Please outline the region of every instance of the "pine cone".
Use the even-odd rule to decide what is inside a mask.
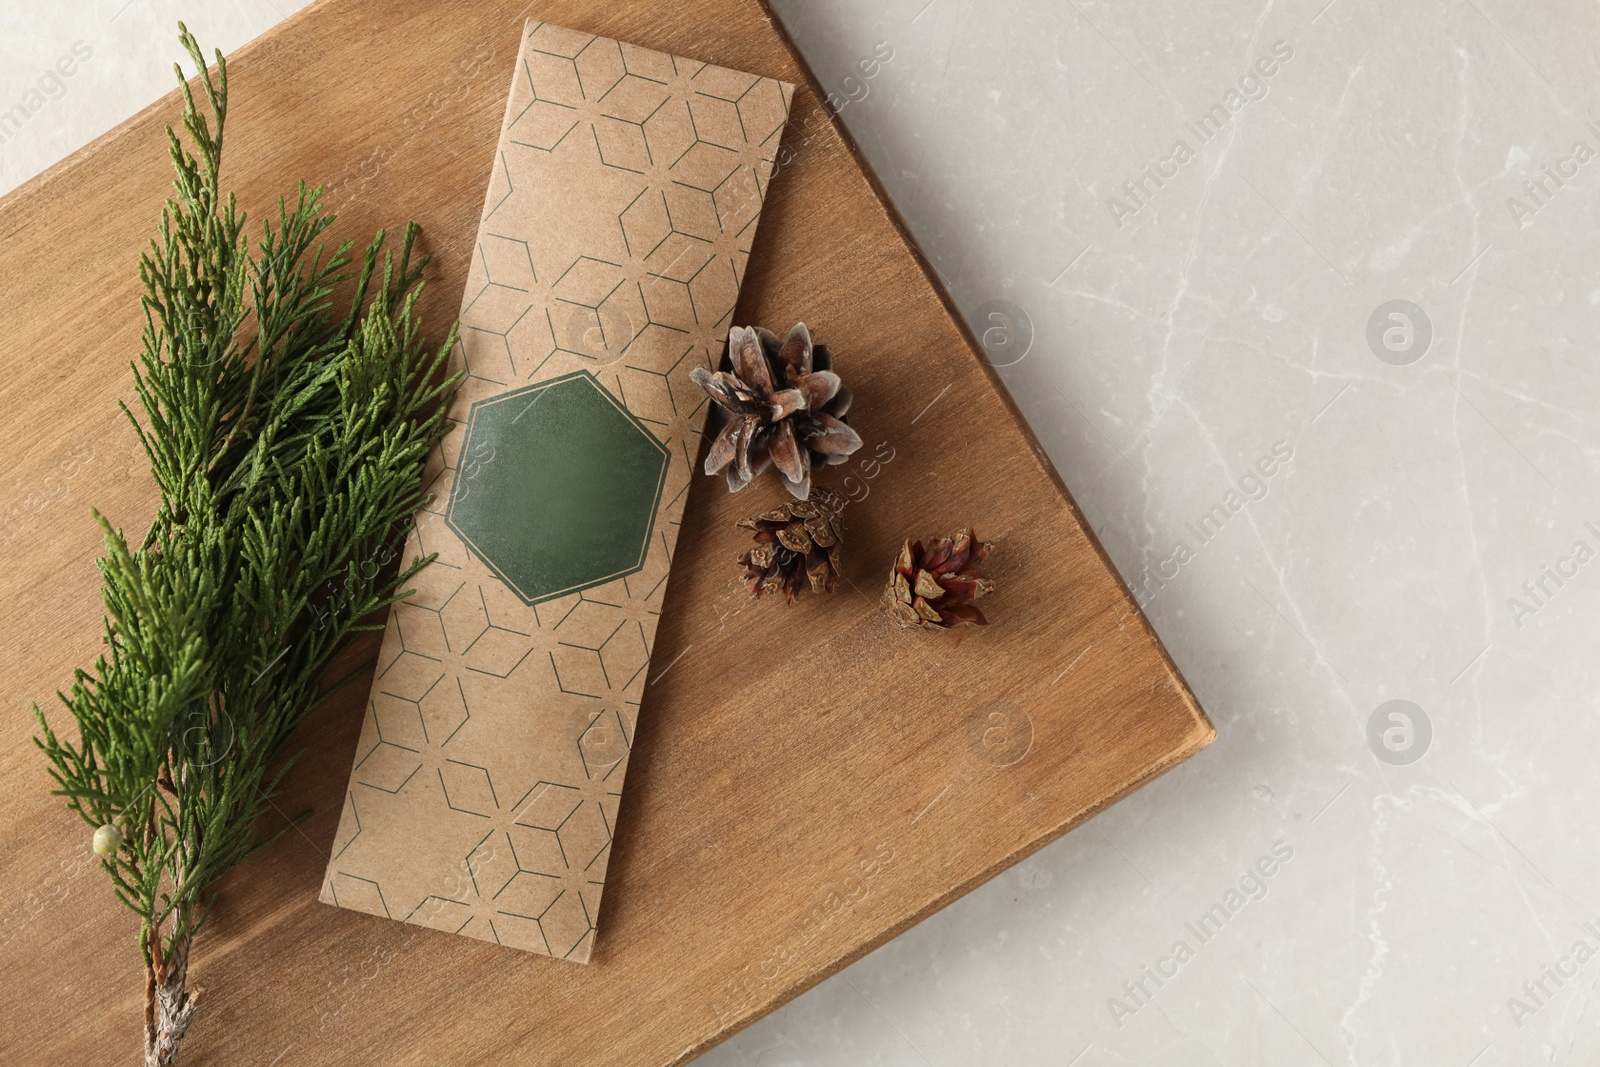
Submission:
[[[712,428],[716,435],[704,465],[707,475],[725,471],[730,491],[738,492],[771,464],[776,464],[790,493],[801,502],[810,496],[810,472],[813,467],[839,464],[863,445],[859,435],[844,422],[852,396],[830,369],[831,359],[826,346],[814,346],[805,323],[797,323],[783,342],[766,329],[734,326],[730,331],[727,355],[716,374],[695,367],[690,376],[717,404]]]
[[[953,537],[941,538],[925,550],[920,541],[907,539],[895,564],[883,597],[883,605],[888,614],[903,627],[947,628],[966,623],[987,626],[987,619],[971,601],[994,590],[993,582],[980,576],[975,568],[989,556],[993,545],[977,541],[970,527]]]
[[[840,570],[842,497],[830,489],[819,489],[806,501],[791,501],[756,518],[740,520],[738,526],[753,530],[757,545],[738,557],[738,562],[745,567],[745,579],[755,597],[782,589],[787,602],[792,603],[807,581],[814,592],[833,592]]]

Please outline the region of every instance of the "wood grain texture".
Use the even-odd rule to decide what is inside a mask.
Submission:
[[[207,990],[184,1053],[187,1064],[681,1064],[925,917],[1206,745],[1214,733],[856,152],[822,103],[818,86],[760,0],[548,0],[535,13],[552,22],[800,84],[789,136],[798,156],[774,179],[736,319],[779,327],[805,317],[857,395],[852,419],[881,465],[849,468],[866,497],[847,510],[846,584],[834,598],[750,605],[731,578],[742,536],[732,522],[782,498],[775,480],[732,498],[710,477],[692,491],[655,650],[592,963],[584,968],[328,907],[316,900],[361,719],[365,682],[323,705],[301,733],[306,750],[277,805],[303,821],[231,876],[197,950],[196,980]],[[132,432],[118,412],[139,338],[136,263],[170,186],[162,126],[178,113],[171,96],[0,202],[0,400],[6,465],[0,471],[1,674],[12,709],[0,730],[0,963],[27,983],[8,983],[0,1045],[14,1063],[126,1064],[135,1060],[143,991],[132,922],[89,859],[89,832],[52,797],[27,712],[96,655],[100,614],[91,505],[135,531],[154,515],[155,493]],[[329,183],[343,237],[417,218],[435,258],[424,313],[441,330],[459,305],[522,19],[530,7],[504,0],[325,0],[232,56],[227,178],[257,216],[300,177]],[[902,536],[947,533],[969,522],[997,544],[990,628],[945,635],[901,634],[877,613],[877,593]]]

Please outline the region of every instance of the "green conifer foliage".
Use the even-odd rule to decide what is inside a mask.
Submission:
[[[198,69],[205,114],[182,74],[185,140],[168,128],[176,190],[143,261],[143,352],[133,367],[139,416],[129,411],[161,495],[158,515],[143,538],[134,543],[96,514],[105,536],[103,653],[60,696],[76,725],[77,741],[61,737],[37,708],[40,745],[69,808],[98,830],[94,840],[117,897],[138,915],[148,982],[144,1046],[148,1065],[171,1065],[196,1004],[186,981],[191,942],[206,920],[217,881],[264,842],[256,831],[291,760],[283,746],[303,717],[334,684],[329,668],[356,632],[382,628],[373,615],[400,598],[423,558],[398,571],[381,563],[394,554],[423,495],[422,467],[446,427],[444,407],[458,379],[443,376],[455,329],[439,349],[425,344],[416,310],[426,259],[412,257],[417,228],[408,225],[398,259],[385,252],[381,230],[357,263],[347,242],[328,253],[318,241],[335,219],[305,185],[254,231],[219,181],[228,104],[226,64],[219,51],[213,74],[192,36],[180,24],[180,40]],[[347,312],[335,314],[336,293],[350,293]]]

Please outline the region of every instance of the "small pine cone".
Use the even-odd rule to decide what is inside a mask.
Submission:
[[[715,401],[706,424],[714,439],[703,466],[707,474],[724,472],[730,491],[739,492],[768,467],[776,465],[790,494],[802,502],[810,496],[812,469],[841,464],[863,445],[860,436],[846,423],[852,395],[832,369],[828,346],[813,343],[806,323],[797,323],[783,341],[766,329],[734,326],[730,331],[727,352],[716,374],[697,366],[689,376]]]
[[[833,592],[840,572],[842,498],[831,489],[817,489],[805,500],[791,501],[756,518],[742,520],[736,525],[754,531],[755,546],[738,557],[738,561],[745,569],[745,579],[755,597],[781,590],[791,604],[808,581],[813,592]]]
[[[992,551],[992,544],[977,541],[970,527],[953,537],[940,538],[926,550],[920,541],[907,539],[895,564],[883,596],[884,610],[904,628],[948,628],[962,624],[988,625],[985,616],[971,601],[994,590],[993,582],[980,576],[975,569]]]

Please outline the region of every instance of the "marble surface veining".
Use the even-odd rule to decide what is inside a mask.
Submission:
[[[1600,1058],[1597,726],[1594,642],[1600,620],[1600,495],[1596,494],[1600,388],[1600,8],[1573,0],[1324,0],[1107,3],[1103,0],[775,0],[777,6],[1108,549],[1220,732],[1206,752],[701,1058],[709,1066],[1009,1064],[1031,1067],[1591,1064]],[[208,44],[233,49],[303,5],[293,0],[184,5],[163,0],[19,1],[0,10],[0,111],[22,103],[29,117],[0,133],[0,191],[18,185],[166,91],[179,16]]]

